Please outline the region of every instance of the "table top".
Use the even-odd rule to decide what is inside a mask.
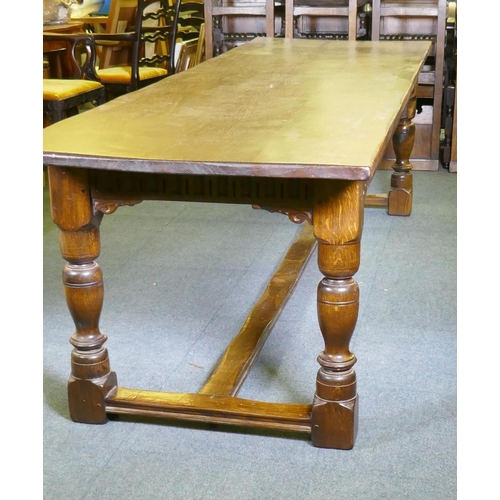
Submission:
[[[61,23],[43,24],[43,33],[78,33],[83,31],[84,22],[78,20],[71,20],[65,23]]]
[[[193,68],[140,90],[125,95],[89,111],[54,124],[44,129],[44,163],[50,165],[161,173],[227,175],[368,180],[374,173],[403,111],[431,45],[429,41],[346,41],[258,38]]]
[[[107,24],[108,20],[108,16],[106,15],[89,15],[87,16],[83,16],[77,19],[78,21],[83,23],[84,24],[91,24],[95,25],[96,24],[103,25],[103,26]]]

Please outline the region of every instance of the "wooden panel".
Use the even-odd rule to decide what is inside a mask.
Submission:
[[[358,7],[368,3],[364,0],[286,0],[286,6],[285,37],[292,37],[323,38],[356,40],[357,36],[358,20]]]
[[[281,33],[283,21],[281,13],[282,7],[281,2],[272,0],[208,0],[204,2],[205,14],[205,29],[206,59],[212,58],[249,41],[258,36],[273,37]]]
[[[106,26],[106,33],[123,33],[135,30],[135,23],[138,0],[112,0]],[[101,41],[99,42],[100,58],[99,67],[102,69],[118,65],[126,65],[131,63],[131,47],[130,43],[120,43],[114,42],[107,44]]]

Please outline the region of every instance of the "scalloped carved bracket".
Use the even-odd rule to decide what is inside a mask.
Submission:
[[[110,214],[114,213],[117,209],[122,206],[133,206],[143,201],[143,200],[132,199],[128,200],[107,200],[93,199],[93,211],[95,215],[100,212],[103,214]]]
[[[265,210],[271,213],[280,213],[288,216],[289,220],[294,223],[299,224],[307,221],[310,224],[312,224],[312,211],[301,211],[284,209],[273,207],[262,206],[256,205],[252,205],[252,208],[257,209]]]

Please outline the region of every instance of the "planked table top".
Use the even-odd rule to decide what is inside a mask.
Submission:
[[[345,41],[257,38],[224,54],[141,90],[130,93],[84,113],[44,128],[43,161],[48,165],[159,173],[370,180],[397,125],[431,45],[430,41]]]

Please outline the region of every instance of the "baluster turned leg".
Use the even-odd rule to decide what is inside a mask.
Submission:
[[[86,172],[78,169],[65,169],[49,167],[49,177],[53,218],[60,230],[60,247],[63,258],[68,261],[63,270],[63,284],[68,307],[76,327],[70,341],[74,348],[71,355],[71,373],[68,384],[68,395],[71,420],[88,423],[104,423],[106,418],[104,397],[117,385],[115,372],[111,372],[107,349],[103,346],[107,338],[99,329],[99,320],[103,302],[103,283],[101,269],[95,261],[100,251],[100,243],[99,230],[100,218],[92,214],[87,176]]]
[[[356,375],[353,369],[357,357],[348,349],[357,322],[359,302],[359,288],[353,276],[358,270],[360,259],[360,242],[363,218],[364,183],[338,181],[329,187],[327,183],[322,194],[316,199],[313,217],[314,230],[318,243],[318,266],[324,277],[319,284],[317,293],[319,325],[325,342],[325,349],[318,357],[320,368],[317,375],[316,392],[313,403],[311,426],[313,446],[329,448],[348,449],[353,447],[357,431],[358,412],[357,408]]]
[[[392,167],[394,171],[391,177],[391,189],[388,196],[388,215],[411,215],[412,205],[413,180],[411,171],[413,167],[410,162],[410,156],[414,145],[415,137],[415,125],[412,121],[415,115],[416,109],[416,93],[414,91],[400,120],[399,124],[393,137],[393,146],[396,156],[396,160]]]

